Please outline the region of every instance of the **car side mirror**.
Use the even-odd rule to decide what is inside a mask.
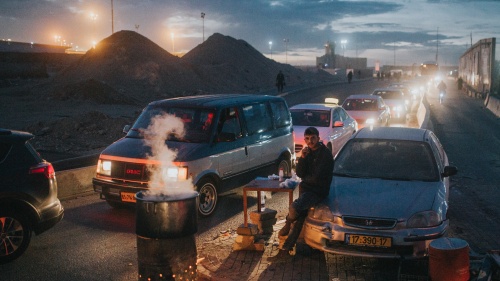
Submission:
[[[333,125],[334,129],[336,127],[343,127],[344,125],[345,124],[341,121],[335,121]]]
[[[122,131],[124,134],[127,134],[129,131],[131,127],[130,125],[125,125]]]
[[[446,166],[445,165],[444,170],[442,174],[442,177],[447,177],[452,176],[457,174],[458,170],[455,166]]]

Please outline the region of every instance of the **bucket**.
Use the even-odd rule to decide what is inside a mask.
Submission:
[[[429,276],[432,281],[468,281],[470,276],[469,271],[469,247],[466,241],[456,238],[440,238],[431,242],[429,246]]]
[[[138,267],[138,280],[154,281],[159,280],[197,280],[197,269],[196,265],[197,255],[195,236],[197,228],[198,192],[193,191],[167,195],[150,195],[139,191],[135,196],[137,204],[136,209],[136,224]]]
[[[195,234],[197,229],[198,192],[194,191],[171,194],[166,195],[164,194],[157,195],[145,193],[141,191],[135,195],[136,201],[136,234],[142,236],[150,238],[175,238],[184,237],[188,235]]]

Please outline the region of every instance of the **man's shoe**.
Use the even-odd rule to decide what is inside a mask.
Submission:
[[[287,221],[286,221],[284,226],[278,233],[279,236],[288,236],[289,233],[291,229],[291,223]]]

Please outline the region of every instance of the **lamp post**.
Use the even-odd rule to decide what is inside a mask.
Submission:
[[[203,12],[201,12],[202,24],[203,28],[202,26],[203,30],[202,28],[203,32],[203,41],[202,41],[203,43],[205,39],[204,34],[204,23],[205,13]]]
[[[272,60],[272,41],[269,41],[269,45],[271,58]]]
[[[287,38],[283,39],[283,40],[285,44],[285,48],[286,62],[287,64],[287,47],[289,40],[290,39]]]
[[[96,35],[96,22],[98,15],[94,13],[90,13],[90,18],[92,22],[93,28],[92,36],[94,37],[98,37]],[[95,47],[94,45],[93,47]]]

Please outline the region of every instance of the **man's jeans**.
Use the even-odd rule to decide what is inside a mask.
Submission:
[[[287,221],[292,223],[295,222],[283,246],[284,249],[292,249],[299,236],[308,213],[309,208],[313,207],[323,199],[323,198],[319,196],[312,192],[305,192],[300,194],[299,198],[294,201],[290,206],[288,215],[286,219]]]

